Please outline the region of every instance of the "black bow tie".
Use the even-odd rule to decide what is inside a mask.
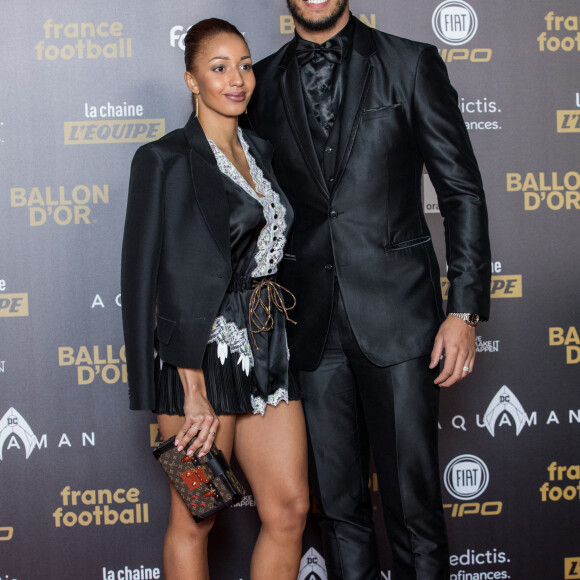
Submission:
[[[340,63],[342,59],[342,41],[338,38],[333,38],[321,45],[298,38],[297,41],[296,54],[298,61],[301,66],[311,61],[315,56],[320,54],[322,56],[328,61],[332,63]]]

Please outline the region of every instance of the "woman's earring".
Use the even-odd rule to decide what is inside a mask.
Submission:
[[[195,100],[195,117],[198,118],[199,112],[199,107],[198,98],[196,95]]]

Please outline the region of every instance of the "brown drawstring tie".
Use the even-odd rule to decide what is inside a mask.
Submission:
[[[274,325],[274,318],[272,312],[272,306],[284,314],[286,320],[294,324],[297,324],[288,316],[288,311],[292,310],[296,304],[296,298],[290,291],[279,284],[271,278],[262,278],[259,280],[254,281],[254,288],[249,301],[249,328],[252,334],[254,345],[258,348],[254,335],[263,332],[270,331]],[[291,306],[286,306],[283,297],[283,291],[292,297],[293,302]],[[260,306],[266,314],[266,319],[263,321],[257,311]],[[267,296],[266,300],[262,300],[262,290],[267,288]]]

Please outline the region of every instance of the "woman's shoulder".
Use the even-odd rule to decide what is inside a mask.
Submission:
[[[188,142],[184,128],[178,128],[168,133],[156,140],[147,143],[141,146],[136,152],[147,152],[156,154],[163,158],[167,155],[169,155],[189,150]]]
[[[188,154],[191,147],[188,135],[188,130],[191,131],[192,120],[193,114],[184,127],[177,128],[157,139],[146,143],[139,148],[136,152],[134,158],[138,159],[142,158],[146,159],[151,157],[160,159],[163,161],[175,158],[176,155]]]

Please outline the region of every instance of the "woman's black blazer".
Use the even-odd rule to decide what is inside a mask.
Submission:
[[[186,126],[138,149],[132,163],[122,254],[121,282],[123,326],[125,341],[130,403],[131,409],[153,409],[155,405],[154,372],[154,347],[163,360],[177,366],[200,369],[211,328],[228,287],[231,275],[229,212],[223,180],[212,151],[197,119],[192,114]],[[262,170],[270,166],[272,151],[270,145],[249,131],[243,131],[251,152]]]

